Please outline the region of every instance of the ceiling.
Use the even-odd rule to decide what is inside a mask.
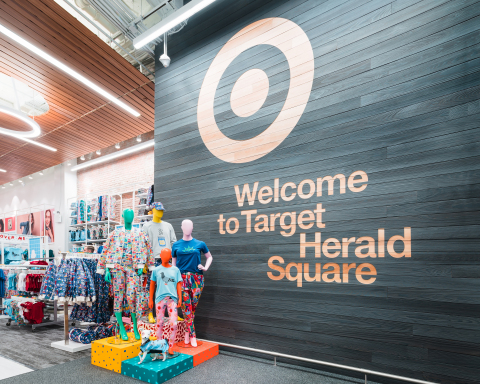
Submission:
[[[56,148],[58,152],[52,152],[12,137],[0,135],[0,168],[8,171],[0,174],[0,184],[23,177],[96,150],[153,130],[154,126],[154,84],[53,0],[0,0],[0,20],[1,24],[72,68],[114,95],[139,112],[141,116],[136,118],[39,57],[35,55],[0,33],[0,72],[18,79],[43,96],[50,108],[47,113],[35,118],[42,131],[41,135],[33,140]],[[27,129],[22,123],[10,121],[5,115],[0,115],[0,126],[21,130]]]

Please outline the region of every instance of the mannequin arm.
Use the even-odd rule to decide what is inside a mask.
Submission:
[[[205,266],[203,266],[200,264],[198,265],[198,269],[205,271],[207,271],[212,263],[213,262],[213,258],[210,252],[209,252],[205,254],[206,259],[206,263]]]
[[[105,281],[109,283],[111,283],[111,276],[110,269],[108,268],[106,268],[105,277]]]
[[[179,309],[182,305],[182,283],[181,281],[177,283],[177,293],[178,301],[177,306]]]
[[[176,257],[172,257],[172,266],[176,266],[176,262],[177,258]]]
[[[151,281],[150,286],[150,291],[149,308],[152,309],[153,309],[154,305],[154,299],[156,287],[156,283],[155,281]]]

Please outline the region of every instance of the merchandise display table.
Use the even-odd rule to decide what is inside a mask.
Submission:
[[[120,344],[114,344],[115,337],[106,338],[94,341],[91,345],[91,364],[119,373],[121,372],[122,361],[138,356],[140,349],[141,341],[128,342],[124,342]],[[128,333],[129,337],[134,338],[133,333]]]
[[[219,354],[219,344],[202,341],[197,341],[197,347],[191,347],[190,345],[186,345],[182,342],[178,343],[174,345],[174,351],[180,353],[189,355],[193,357],[193,365],[194,367],[206,361]]]
[[[189,355],[180,353],[177,357],[163,361],[161,357],[159,360],[152,361],[150,356],[147,356],[142,364],[138,364],[140,358],[138,357],[126,360],[121,363],[121,374],[146,382],[153,384],[156,383],[162,383],[192,368],[193,368],[193,357]]]

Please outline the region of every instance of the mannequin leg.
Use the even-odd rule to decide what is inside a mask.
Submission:
[[[173,299],[169,298],[167,306],[169,318],[170,327],[171,333],[170,331],[169,344],[169,353],[173,355],[173,347],[175,343],[177,330],[177,323],[178,317],[177,304]]]
[[[125,273],[120,270],[112,269],[112,282],[114,289],[114,313],[116,318],[119,325],[121,338],[126,341],[128,340],[128,336],[125,329],[122,319],[122,307],[123,299],[125,295]]]
[[[157,340],[161,340],[162,338],[163,333],[164,317],[163,315],[167,304],[165,299],[164,299],[157,303],[156,302],[156,307],[155,305],[157,316],[156,318],[157,328],[156,332]]]
[[[121,311],[119,312],[115,312],[114,314],[116,318],[119,325],[120,333],[122,340],[127,341],[129,339],[123,323],[122,317],[122,313]]]
[[[197,274],[191,274],[190,276],[182,275],[184,277],[183,284],[183,293],[182,310],[184,314],[185,321],[187,322],[187,328],[189,333],[191,346],[196,346],[196,335],[194,325],[194,317],[195,313],[204,285],[204,279],[203,275]],[[187,343],[187,336],[184,341]]]
[[[133,327],[135,339],[138,340],[142,339],[138,331],[137,320],[136,314],[134,313],[131,314],[131,315]]]
[[[130,308],[132,320],[134,331],[134,333],[136,340],[140,340],[140,335],[138,331],[136,318],[137,304],[137,293],[140,288],[140,277],[135,270],[128,268],[130,269],[126,269],[126,295],[128,303]]]

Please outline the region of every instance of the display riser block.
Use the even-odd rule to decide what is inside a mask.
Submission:
[[[193,368],[193,357],[185,354],[179,354],[176,358],[168,359],[163,363],[161,356],[159,360],[152,361],[150,356],[147,356],[142,364],[137,364],[140,360],[139,357],[123,361],[121,371],[122,375],[130,377],[152,384],[162,383],[192,368]]]
[[[186,346],[183,342],[174,345],[174,351],[192,356],[193,358],[193,365],[194,367],[210,359],[219,354],[219,345],[215,343],[208,342],[202,341],[197,341],[198,344],[197,347],[192,347],[188,343]]]
[[[130,359],[136,356],[140,353],[140,349],[141,341],[130,342],[122,344],[112,344],[111,341],[114,341],[115,337],[111,337],[95,341],[92,343],[91,364],[103,368],[119,373],[121,373],[121,367],[124,360]],[[133,333],[128,333],[129,337],[133,337]]]
[[[91,344],[84,344],[75,342],[70,340],[68,344],[67,343],[66,345],[64,340],[60,341],[54,342],[51,343],[51,347],[66,351],[72,353],[90,349],[91,348]]]

